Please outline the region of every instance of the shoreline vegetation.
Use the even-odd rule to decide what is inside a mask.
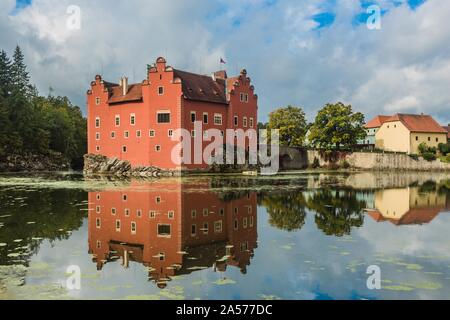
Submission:
[[[87,150],[86,136],[87,132],[87,122],[78,106],[73,105],[67,97],[54,95],[51,86],[47,96],[40,95],[35,85],[30,82],[30,78],[21,49],[17,45],[11,60],[4,50],[0,50],[0,171],[8,171],[12,172],[27,171],[81,169],[83,165],[83,156]]]

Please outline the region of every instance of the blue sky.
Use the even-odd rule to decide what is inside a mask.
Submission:
[[[303,107],[311,121],[319,108],[326,103],[340,101],[352,104],[355,110],[363,111],[368,119],[378,113],[411,112],[431,112],[442,122],[450,122],[448,110],[450,99],[447,94],[450,83],[450,54],[445,44],[450,41],[450,27],[447,21],[450,14],[450,3],[437,0],[381,0],[377,1],[309,0],[296,1],[292,0],[128,0],[111,7],[108,0],[5,0],[0,3],[0,28],[5,31],[0,36],[0,47],[11,53],[16,43],[22,46],[34,81],[41,92],[46,93],[50,85],[57,94],[66,95],[84,110],[85,104],[85,93],[94,75],[101,72],[105,79],[116,82],[122,75],[128,75],[132,81],[139,82],[145,77],[145,66],[161,55],[165,56],[170,64],[180,69],[207,74],[220,67],[219,58],[225,58],[228,74],[236,74],[242,67],[247,69],[259,96],[260,120],[266,121],[268,113],[276,108],[290,104]],[[367,6],[378,3],[382,11],[382,30],[371,31],[366,28]],[[68,31],[65,25],[68,5],[77,5],[81,8],[82,28],[78,32]]]

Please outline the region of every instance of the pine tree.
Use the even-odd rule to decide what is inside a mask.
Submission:
[[[13,89],[23,94],[28,98],[31,92],[30,87],[30,79],[28,71],[27,73],[27,68],[24,62],[24,56],[19,46],[16,46],[13,56],[13,62],[11,68],[11,73],[12,79]]]
[[[3,49],[0,53],[0,94],[4,97],[8,96],[11,89],[11,81],[12,83],[11,74],[11,67],[12,63],[11,61],[4,50]]]

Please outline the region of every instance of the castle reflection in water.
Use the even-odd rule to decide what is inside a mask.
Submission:
[[[217,271],[225,271],[228,265],[239,268],[245,274],[257,244],[257,196],[255,192],[227,193],[208,191],[209,183],[186,184],[177,179],[172,179],[146,184],[135,182],[126,187],[109,191],[89,192],[89,252],[100,271],[105,264],[113,262],[122,264],[126,269],[131,261],[140,263],[149,268],[149,280],[153,281],[162,289],[172,277],[212,267]],[[190,192],[193,188],[200,191]]]

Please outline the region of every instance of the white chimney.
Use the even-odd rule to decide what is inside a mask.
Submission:
[[[122,95],[124,95],[125,96],[128,92],[128,78],[126,77],[122,77],[124,78],[121,78],[120,84],[122,88]]]

